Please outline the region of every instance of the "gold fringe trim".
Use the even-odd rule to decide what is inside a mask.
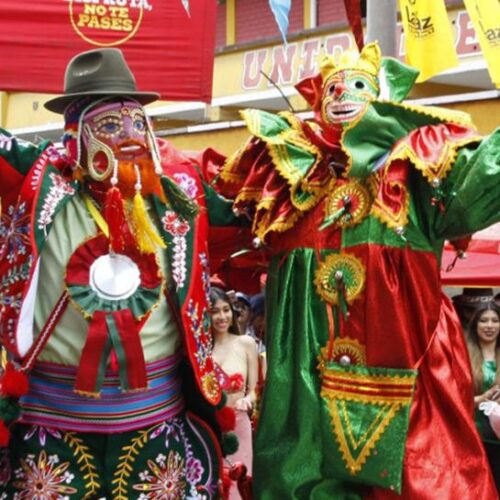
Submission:
[[[220,173],[220,178],[224,181],[230,183],[236,183],[244,181],[247,175],[234,171],[234,167],[239,164],[243,155],[247,150],[250,144],[251,144],[252,138],[250,137],[245,144],[245,145],[237,150],[225,160],[222,169]]]
[[[342,406],[341,410],[344,412],[348,436],[346,436],[342,424],[340,417],[340,413],[335,401],[333,400],[327,403],[332,422],[332,429],[348,471],[353,475],[357,474],[362,468],[371,452],[389,424],[391,422],[399,408],[398,404],[382,407],[377,414],[369,428],[358,441],[355,440],[350,421],[347,416],[347,411],[345,407],[345,402],[340,402]],[[347,442],[348,437],[350,441],[353,449],[357,449],[364,437],[366,441],[359,454],[355,459]],[[370,438],[366,439],[370,432],[371,432]]]
[[[388,227],[393,229],[399,227],[406,226],[408,222],[408,217],[410,202],[410,197],[404,183],[399,182],[395,182],[391,185],[398,185],[403,192],[403,200],[402,207],[398,213],[396,214],[390,209],[388,205],[384,204],[378,197],[374,197],[374,201],[371,208],[370,215],[376,217],[377,219]]]
[[[411,146],[406,142],[401,142],[390,156],[387,161],[390,162],[397,160],[410,160],[414,165],[430,183],[436,178],[440,180],[444,179],[452,168],[458,154],[458,149],[473,142],[477,142],[481,140],[481,136],[472,136],[457,142],[446,141],[445,145],[442,149],[438,162],[427,162],[420,159]]]
[[[300,121],[290,112],[284,112],[277,114],[289,123],[290,127],[281,132],[275,137],[270,137],[264,136],[261,132],[260,110],[247,109],[242,112],[243,117],[251,134],[263,141],[268,147],[268,151],[272,160],[281,176],[293,187],[297,183],[303,181],[305,174],[295,167],[286,148],[286,142],[298,146],[305,151],[311,154],[314,158],[312,165],[308,169],[309,172],[313,171],[322,159],[322,154],[318,147],[313,144],[306,139],[303,134]],[[307,191],[307,185],[301,187]]]
[[[474,126],[470,115],[464,112],[431,106],[424,106],[401,103],[390,101],[393,106],[409,110],[422,115],[428,116],[446,122],[450,122],[469,127]]]

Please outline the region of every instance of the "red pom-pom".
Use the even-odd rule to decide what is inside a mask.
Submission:
[[[235,410],[227,406],[226,406],[221,409],[216,411],[216,418],[221,430],[221,432],[225,433],[234,430],[236,423],[236,417]]]
[[[19,398],[28,393],[29,384],[27,375],[23,372],[17,371],[11,363],[7,363],[4,373],[0,381],[0,393],[3,395],[8,397]]]
[[[4,422],[0,419],[0,448],[5,447],[8,445],[10,437],[10,433]]]

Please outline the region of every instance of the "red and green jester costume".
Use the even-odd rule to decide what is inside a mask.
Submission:
[[[109,498],[132,498],[139,491],[161,491],[162,477],[173,495],[192,498],[217,498],[222,470],[220,450],[214,434],[200,418],[188,411],[180,390],[182,381],[178,366],[184,358],[191,367],[199,391],[210,405],[218,405],[221,395],[211,357],[212,342],[207,302],[209,282],[207,239],[209,223],[218,225],[225,211],[232,217],[231,207],[201,181],[197,165],[165,141],[158,141],[162,168],[165,175],[201,208],[193,218],[183,218],[168,204],[153,195],[150,200],[150,212],[167,247],[158,263],[170,263],[159,272],[168,280],[159,280],[149,271],[150,287],[162,295],[160,310],[168,308],[173,319],[167,326],[180,334],[183,347],[166,361],[161,359],[147,364],[152,392],[130,391],[124,406],[114,410],[112,422],[95,416],[99,411],[106,412],[107,408],[94,409],[101,400],[80,396],[73,391],[75,367],[66,364],[53,339],[74,357],[85,341],[85,330],[80,339],[66,337],[63,324],[71,328],[75,318],[64,320],[65,311],[77,314],[68,298],[68,269],[42,269],[52,231],[60,219],[58,241],[52,240],[51,256],[58,262],[62,251],[82,242],[73,240],[70,226],[85,226],[89,232],[87,243],[105,240],[99,225],[83,207],[84,183],[74,180],[67,158],[46,141],[38,146],[17,139],[5,131],[0,131],[0,193],[2,209],[0,224],[0,334],[4,364],[6,357],[29,372],[30,394],[23,394],[26,389],[11,387],[14,376],[10,365],[0,387],[2,398],[0,429],[0,497],[12,495],[12,483],[18,493],[30,498],[38,486],[50,497],[92,498],[109,494]],[[53,284],[64,292],[43,325],[35,321],[37,305]],[[101,446],[99,439],[104,433],[108,440],[117,439],[129,452],[92,455],[89,445]],[[153,333],[145,327],[140,338],[154,359],[156,352],[165,352],[161,332]],[[110,391],[109,407],[121,402],[121,390],[105,381],[101,389]],[[14,396],[22,396],[19,424],[11,425],[16,413]],[[169,395],[158,394],[159,381],[168,378]],[[129,325],[117,315],[114,324],[117,330],[127,331]],[[48,349],[55,361],[39,363],[38,359]],[[134,372],[127,357],[128,382],[133,382]],[[12,433],[11,447],[6,449],[7,425]],[[88,271],[76,265],[76,281]],[[139,451],[155,454],[139,462]],[[113,491],[102,490],[102,482],[113,483]],[[171,424],[158,414],[172,412]],[[43,331],[48,334],[46,342],[36,344]],[[147,412],[141,402],[143,393],[149,402]],[[109,476],[105,474],[101,462],[106,460]],[[44,271],[47,281],[38,280]],[[102,247],[108,252],[109,242]],[[91,362],[85,369],[95,368]]]
[[[254,109],[242,112],[252,136],[246,145],[226,161],[219,180],[220,191],[234,199],[235,212],[249,216],[257,244],[263,244],[272,255],[266,287],[266,342],[269,363],[254,454],[254,486],[257,499],[333,499],[491,499],[497,497],[481,443],[474,426],[470,366],[460,326],[449,299],[441,292],[440,261],[444,240],[462,237],[500,220],[500,131],[482,140],[464,113],[402,103],[417,77],[416,71],[393,59],[381,59],[378,45],[370,44],[359,54],[345,53],[338,65],[327,56],[318,75],[300,82],[296,87],[316,111],[314,120],[303,121],[289,112],[272,114]]]

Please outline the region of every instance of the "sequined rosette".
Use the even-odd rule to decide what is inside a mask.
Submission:
[[[101,234],[85,242],[76,249],[68,263],[66,277],[66,289],[71,301],[89,321],[87,338],[82,352],[74,389],[82,393],[97,396],[102,383],[106,366],[110,356],[113,352],[118,362],[120,382],[123,390],[139,390],[147,388],[147,382],[144,355],[139,335],[141,328],[160,298],[163,286],[162,279],[154,254],[141,254],[136,248],[129,248],[118,254],[109,251],[109,240]]]

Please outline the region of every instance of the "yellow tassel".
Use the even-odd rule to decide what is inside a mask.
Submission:
[[[8,360],[8,356],[7,351],[4,347],[1,347],[0,353],[1,351],[0,358],[1,358],[0,363],[1,369],[4,371],[7,365]]]
[[[132,214],[132,226],[136,240],[142,253],[154,253],[158,247],[161,248],[166,248],[166,245],[156,230],[148,215],[142,195],[138,191],[134,196],[133,201]]]

